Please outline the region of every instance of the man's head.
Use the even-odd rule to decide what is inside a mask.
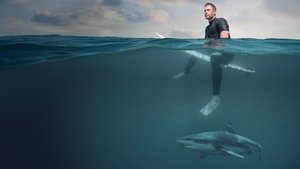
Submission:
[[[213,20],[216,16],[216,8],[214,4],[208,2],[208,3],[205,4],[204,8],[204,12],[205,18],[209,21]]]

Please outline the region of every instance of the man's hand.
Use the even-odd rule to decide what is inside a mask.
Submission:
[[[220,34],[220,38],[229,38],[229,31],[222,31]]]

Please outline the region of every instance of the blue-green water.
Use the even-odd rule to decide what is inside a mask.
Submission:
[[[180,79],[175,80],[171,77],[183,70],[190,57],[183,50],[193,50],[208,52],[200,46],[207,41],[203,39],[146,39],[107,37],[79,37],[50,35],[52,36],[26,36],[0,37],[0,91],[1,95],[0,104],[1,158],[0,168],[19,168],[94,169],[98,168],[131,169],[168,169],[197,168],[210,169],[221,168],[266,169],[298,168],[300,164],[298,157],[300,150],[300,117],[299,113],[300,85],[300,41],[287,39],[234,39],[226,41],[226,50],[236,55],[232,63],[255,69],[256,73],[247,77],[243,74],[225,69],[221,91],[221,103],[215,112],[206,118],[198,113],[211,97],[211,68],[209,63],[199,60],[191,73]],[[227,121],[231,121],[237,133],[255,140],[263,146],[262,161],[259,161],[256,154],[243,159],[227,156],[208,156],[202,160],[198,153],[187,150],[175,143],[177,138],[195,133],[222,129]]]

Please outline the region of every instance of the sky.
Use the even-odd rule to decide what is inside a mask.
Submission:
[[[166,36],[174,38],[203,38],[205,28],[209,23],[204,17],[203,11],[204,5],[207,1],[201,0],[0,0],[0,35],[32,35],[55,34],[67,35],[90,36],[110,36],[133,37],[143,38],[154,37],[156,31]],[[217,8],[217,17],[223,17],[229,22],[231,38],[279,38],[300,39],[300,35],[299,31],[300,25],[300,11],[298,8],[300,5],[300,0],[213,0],[211,1]]]

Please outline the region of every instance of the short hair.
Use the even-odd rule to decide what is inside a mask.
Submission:
[[[213,8],[214,12],[215,11],[217,10],[215,5],[209,2],[208,1],[205,5],[205,7],[209,5]]]

